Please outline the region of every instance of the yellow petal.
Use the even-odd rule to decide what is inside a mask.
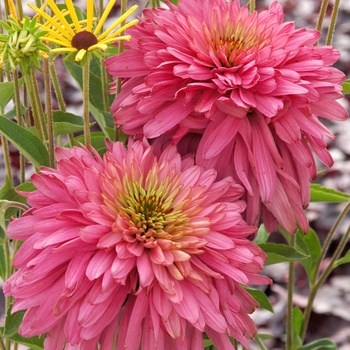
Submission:
[[[88,51],[92,51],[96,49],[101,49],[102,51],[106,51],[108,47],[105,43],[98,43],[94,45],[93,45],[88,48]]]
[[[50,7],[54,13],[61,22],[64,28],[73,36],[75,35],[75,33],[72,29],[67,21],[53,0],[47,0]]]
[[[77,31],[79,32],[81,31],[81,27],[75,10],[74,6],[71,0],[65,0],[66,5],[72,20]]]
[[[28,3],[27,5],[39,14],[44,18],[58,31],[70,41],[72,38],[72,36],[66,31],[62,29],[61,24],[57,22],[54,18],[50,16],[46,13],[32,4]],[[46,29],[45,25],[43,25],[44,29]],[[74,36],[74,32],[71,30],[73,33]]]
[[[86,53],[87,51],[84,49],[80,49],[77,54],[75,58],[75,61],[81,61]]]
[[[116,35],[137,24],[139,21],[136,19],[135,19],[126,24],[113,33],[113,35]],[[110,27],[99,36],[98,39],[102,39],[106,37],[112,30],[120,24],[119,20],[115,21]]]
[[[88,0],[87,5],[87,31],[92,32],[93,12],[94,14],[94,4],[93,0]]]
[[[116,1],[117,0],[111,0],[107,5],[107,6],[104,11],[100,19],[99,20],[98,24],[93,33],[93,34],[98,35],[96,34],[100,31],[108,16]]]

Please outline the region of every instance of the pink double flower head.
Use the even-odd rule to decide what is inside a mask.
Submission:
[[[266,258],[262,250],[247,238],[257,229],[247,225],[241,216],[246,204],[240,198],[244,190],[229,177],[217,181],[216,170],[207,170],[195,164],[191,158],[182,159],[174,146],[167,147],[165,151],[154,154],[154,148],[137,141],[127,149],[120,143],[110,144],[102,159],[93,148],[56,149],[57,169],[43,168],[31,178],[36,190],[25,195],[31,208],[7,227],[10,238],[24,241],[12,263],[17,270],[4,284],[4,293],[14,297],[12,312],[26,310],[19,332],[24,338],[47,333],[44,346],[48,350],[96,349],[111,350],[117,338],[116,348],[129,350],[148,349],[203,349],[203,331],[219,349],[233,349],[229,336],[234,337],[244,344],[256,334],[255,325],[248,315],[257,307],[257,303],[243,287],[249,284],[264,284],[270,281],[259,274]]]
[[[133,37],[126,45],[126,51],[120,55],[107,59],[106,66],[111,75],[123,78],[122,92],[115,100],[112,106],[115,122],[124,132],[137,138],[145,137],[152,141],[176,144],[182,154],[191,151],[196,153],[196,163],[207,168],[216,168],[220,178],[230,175],[246,189],[247,210],[244,215],[249,224],[259,225],[261,218],[269,231],[274,231],[278,224],[288,232],[295,232],[299,225],[303,231],[309,230],[304,210],[309,202],[309,182],[316,176],[315,155],[327,166],[332,165],[332,159],[326,148],[327,142],[335,136],[319,121],[319,117],[339,121],[347,119],[347,112],[337,101],[342,95],[341,83],[345,80],[344,74],[332,66],[338,59],[340,53],[331,46],[314,46],[320,36],[317,30],[296,29],[293,22],[283,22],[283,12],[279,2],[273,2],[266,11],[250,13],[246,6],[241,7],[238,0],[228,2],[221,0],[180,0],[177,6],[167,3],[168,9],[145,9],[140,24],[127,31]]]

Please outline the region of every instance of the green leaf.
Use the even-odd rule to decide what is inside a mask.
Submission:
[[[71,113],[60,111],[53,111],[54,132],[55,136],[56,136],[73,133],[76,132],[81,131],[84,129],[84,125],[83,118],[80,116]]]
[[[94,132],[92,133],[91,134],[91,144],[98,152],[101,156],[105,153],[106,149],[105,135],[101,132]],[[77,137],[73,140],[78,144],[81,143],[84,143],[84,135],[81,135]]]
[[[346,202],[350,201],[350,195],[342,192],[313,183],[310,187],[311,191],[311,197],[310,201],[313,202],[330,202],[334,203],[341,202]]]
[[[5,107],[12,98],[13,98],[14,94],[14,83],[12,82],[1,82],[0,85],[0,105],[1,109],[4,109]],[[19,81],[19,85],[21,85],[23,83],[24,79],[22,77]]]
[[[255,239],[254,238],[254,243],[258,245],[264,243],[266,243],[269,237],[270,233],[266,231],[264,224],[261,224],[259,228],[258,233]]]
[[[110,130],[112,129],[114,125],[113,118],[111,114],[111,113],[103,111],[97,108],[92,104],[90,102],[90,111],[99,125],[101,129],[104,133],[105,137],[112,140],[114,137],[114,129]]]
[[[334,267],[338,267],[339,266],[350,262],[350,250],[348,250],[346,254],[341,258],[336,261],[334,265]]]
[[[26,198],[22,196],[16,192],[15,188],[11,187],[10,181],[6,176],[5,178],[5,182],[4,186],[0,189],[0,200],[4,200],[23,203],[26,203]],[[4,217],[7,218],[11,217],[18,209],[13,207],[11,207],[7,209]],[[17,189],[19,189],[18,186]]]
[[[299,230],[297,233],[297,238],[296,242],[298,250],[305,254],[310,258],[301,260],[301,264],[302,264],[307,274],[310,282],[314,278],[315,272],[316,274],[317,263],[321,254],[321,246],[318,235],[314,230],[310,228],[307,234],[305,234]]]
[[[22,153],[26,158],[30,160],[35,167],[45,166],[49,166],[49,157],[48,152],[45,146],[41,140],[37,136],[33,134],[29,131],[13,122],[1,116],[0,117],[0,132]]]
[[[268,243],[264,243],[259,245],[267,255],[269,257],[265,263],[266,267],[268,265],[284,262],[299,261],[308,257],[308,255],[306,255],[294,248],[288,246],[284,244]]]
[[[3,245],[0,245],[0,276],[3,281],[6,280],[6,265],[5,250]],[[1,232],[2,230],[2,228],[0,228]]]
[[[265,309],[273,313],[274,313],[274,311],[272,307],[268,298],[264,292],[258,289],[248,288],[247,287],[247,292],[259,303],[260,307],[260,308]]]
[[[327,339],[323,338],[325,339],[320,339],[312,342],[299,348],[301,350],[337,350],[336,344],[332,341],[329,339]]]
[[[213,342],[212,341],[208,339],[204,339],[203,341],[204,345],[204,348],[208,347],[213,345]]]
[[[304,317],[302,312],[298,306],[295,306],[293,310],[293,325],[294,329],[299,336],[301,335],[301,333],[304,321]]]
[[[262,340],[266,340],[273,339],[274,337],[273,335],[264,333],[259,333],[255,336]]]
[[[3,335],[6,337],[10,337],[14,335],[18,332],[18,329],[22,321],[25,311],[21,311],[11,314],[11,309],[9,309],[6,316],[5,321],[4,331]]]
[[[343,93],[344,94],[350,94],[350,80],[346,80],[342,83]]]
[[[31,350],[43,350],[44,348],[44,338],[35,337],[29,338],[24,338],[17,333],[7,338],[11,339],[10,340],[14,341],[27,347]]]
[[[89,102],[95,107],[102,111],[104,110],[103,100],[102,95],[103,97],[103,92],[101,83],[101,79],[100,60],[93,58],[90,63],[90,77]],[[72,77],[76,80],[82,90],[83,83],[82,80],[82,69],[81,65],[76,62],[71,62],[65,61],[65,65]],[[108,95],[108,103],[109,107],[111,103],[115,97],[113,95]]]

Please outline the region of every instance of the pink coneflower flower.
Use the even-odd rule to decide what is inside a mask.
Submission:
[[[327,128],[320,123],[318,117],[334,120],[344,120],[348,113],[336,100],[342,96],[340,85],[344,79],[344,74],[331,66],[339,57],[338,51],[328,46],[314,46],[320,36],[317,30],[296,29],[293,22],[283,23],[283,12],[280,4],[274,1],[266,11],[250,13],[246,6],[241,7],[239,1],[207,0],[188,1],[180,0],[177,6],[167,3],[170,9],[147,9],[143,11],[144,18],[139,25],[129,30],[132,40],[126,44],[126,52],[106,60],[106,65],[110,74],[124,79],[122,92],[115,100],[111,109],[114,114],[115,122],[125,133],[150,139],[165,135],[181,147],[185,134],[202,135],[194,144],[197,148],[196,163],[206,167],[215,167],[221,177],[230,174],[243,185],[247,192],[247,206],[246,219],[248,223],[258,225],[261,217],[270,231],[276,229],[278,223],[289,232],[295,232],[298,223],[305,232],[309,228],[304,211],[309,202],[309,181],[317,175],[313,153],[328,167],[333,161],[326,148],[326,140],[334,138]]]
[[[228,335],[247,345],[247,339],[254,336],[256,329],[248,315],[258,304],[242,286],[270,282],[260,274],[266,256],[259,247],[246,238],[257,230],[243,221],[240,214],[245,209],[245,203],[239,199],[244,190],[229,177],[216,182],[216,171],[200,168],[188,157],[183,161],[173,145],[155,157],[152,147],[136,141],[127,149],[120,143],[110,144],[102,159],[94,149],[75,148],[71,149],[58,148],[56,154],[58,162],[57,169],[43,168],[31,178],[37,190],[25,194],[31,209],[8,226],[8,237],[25,241],[12,261],[17,270],[4,285],[5,294],[15,298],[11,312],[26,310],[19,332],[24,338],[46,333],[45,350],[92,349],[111,350],[116,339],[116,349],[203,349],[203,331],[221,349],[233,349]]]

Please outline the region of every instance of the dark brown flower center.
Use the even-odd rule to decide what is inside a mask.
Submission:
[[[92,33],[88,31],[81,31],[83,32],[78,32],[73,38],[71,42],[71,43],[73,47],[79,50],[83,49],[87,50],[92,46],[98,43],[96,36]]]

